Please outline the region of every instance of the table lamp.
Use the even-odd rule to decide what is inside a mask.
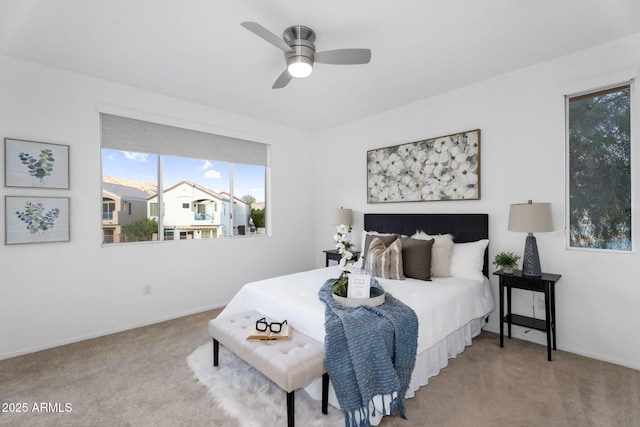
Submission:
[[[334,223],[338,225],[344,224],[349,228],[351,228],[352,222],[352,209],[345,209],[341,207],[335,211],[334,219]]]
[[[512,204],[510,208],[508,228],[509,231],[522,232],[528,233],[526,239],[523,259],[522,276],[541,276],[541,271],[540,262],[536,239],[533,232],[548,232],[553,231],[552,217],[550,203],[533,203],[530,199],[528,203],[516,204]]]

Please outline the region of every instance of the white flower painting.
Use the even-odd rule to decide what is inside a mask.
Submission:
[[[451,200],[480,200],[480,129],[450,135],[368,151],[367,156],[367,203]]]

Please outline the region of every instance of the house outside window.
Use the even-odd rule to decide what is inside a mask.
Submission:
[[[143,198],[144,212],[141,219],[136,215],[131,215],[133,223],[126,226],[118,223],[119,217],[105,225],[116,226],[116,234],[130,232],[143,233],[147,240],[178,240],[207,239],[258,234],[251,217],[254,201],[263,209],[266,205],[269,148],[266,144],[157,124],[102,113],[102,156],[103,188],[110,186],[117,190],[115,198],[120,197],[124,201],[127,195],[138,197],[130,190],[124,192],[124,187],[129,186],[145,193]],[[116,236],[114,242],[135,241],[125,236],[121,238]],[[134,213],[133,207],[129,204],[130,212]],[[135,242],[143,240],[137,236]]]
[[[568,185],[568,225],[568,248],[597,249],[601,250],[632,251],[632,230],[633,214],[632,210],[631,119],[631,84],[626,84],[593,92],[567,97]]]

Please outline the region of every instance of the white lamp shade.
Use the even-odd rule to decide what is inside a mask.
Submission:
[[[348,209],[341,208],[337,209],[336,209],[334,217],[334,224],[338,225],[342,224],[347,225],[351,225],[352,223],[352,209]]]
[[[510,231],[531,233],[540,232],[549,232],[554,230],[552,221],[551,208],[550,203],[530,203],[514,204],[510,206],[508,229]]]

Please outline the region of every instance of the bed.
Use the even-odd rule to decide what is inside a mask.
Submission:
[[[395,233],[406,236],[413,236],[418,230],[430,235],[450,234],[453,238],[453,253],[451,257],[451,273],[457,275],[448,277],[432,277],[431,281],[413,279],[397,280],[377,278],[383,288],[412,308],[416,313],[419,323],[417,357],[409,388],[405,397],[413,397],[416,391],[448,364],[448,359],[462,353],[465,347],[472,344],[472,338],[478,335],[495,306],[488,277],[488,214],[364,214],[364,232]],[[325,281],[340,276],[340,270],[336,265],[259,281],[244,285],[219,316],[224,316],[253,309],[273,319],[286,319],[292,327],[319,341],[324,342],[325,305],[318,299],[318,290]],[[321,395],[320,381],[306,388],[310,395],[319,399]],[[330,403],[338,408],[336,397],[330,394]],[[358,262],[352,269],[360,271]],[[373,425],[379,422],[379,418],[371,420]]]

